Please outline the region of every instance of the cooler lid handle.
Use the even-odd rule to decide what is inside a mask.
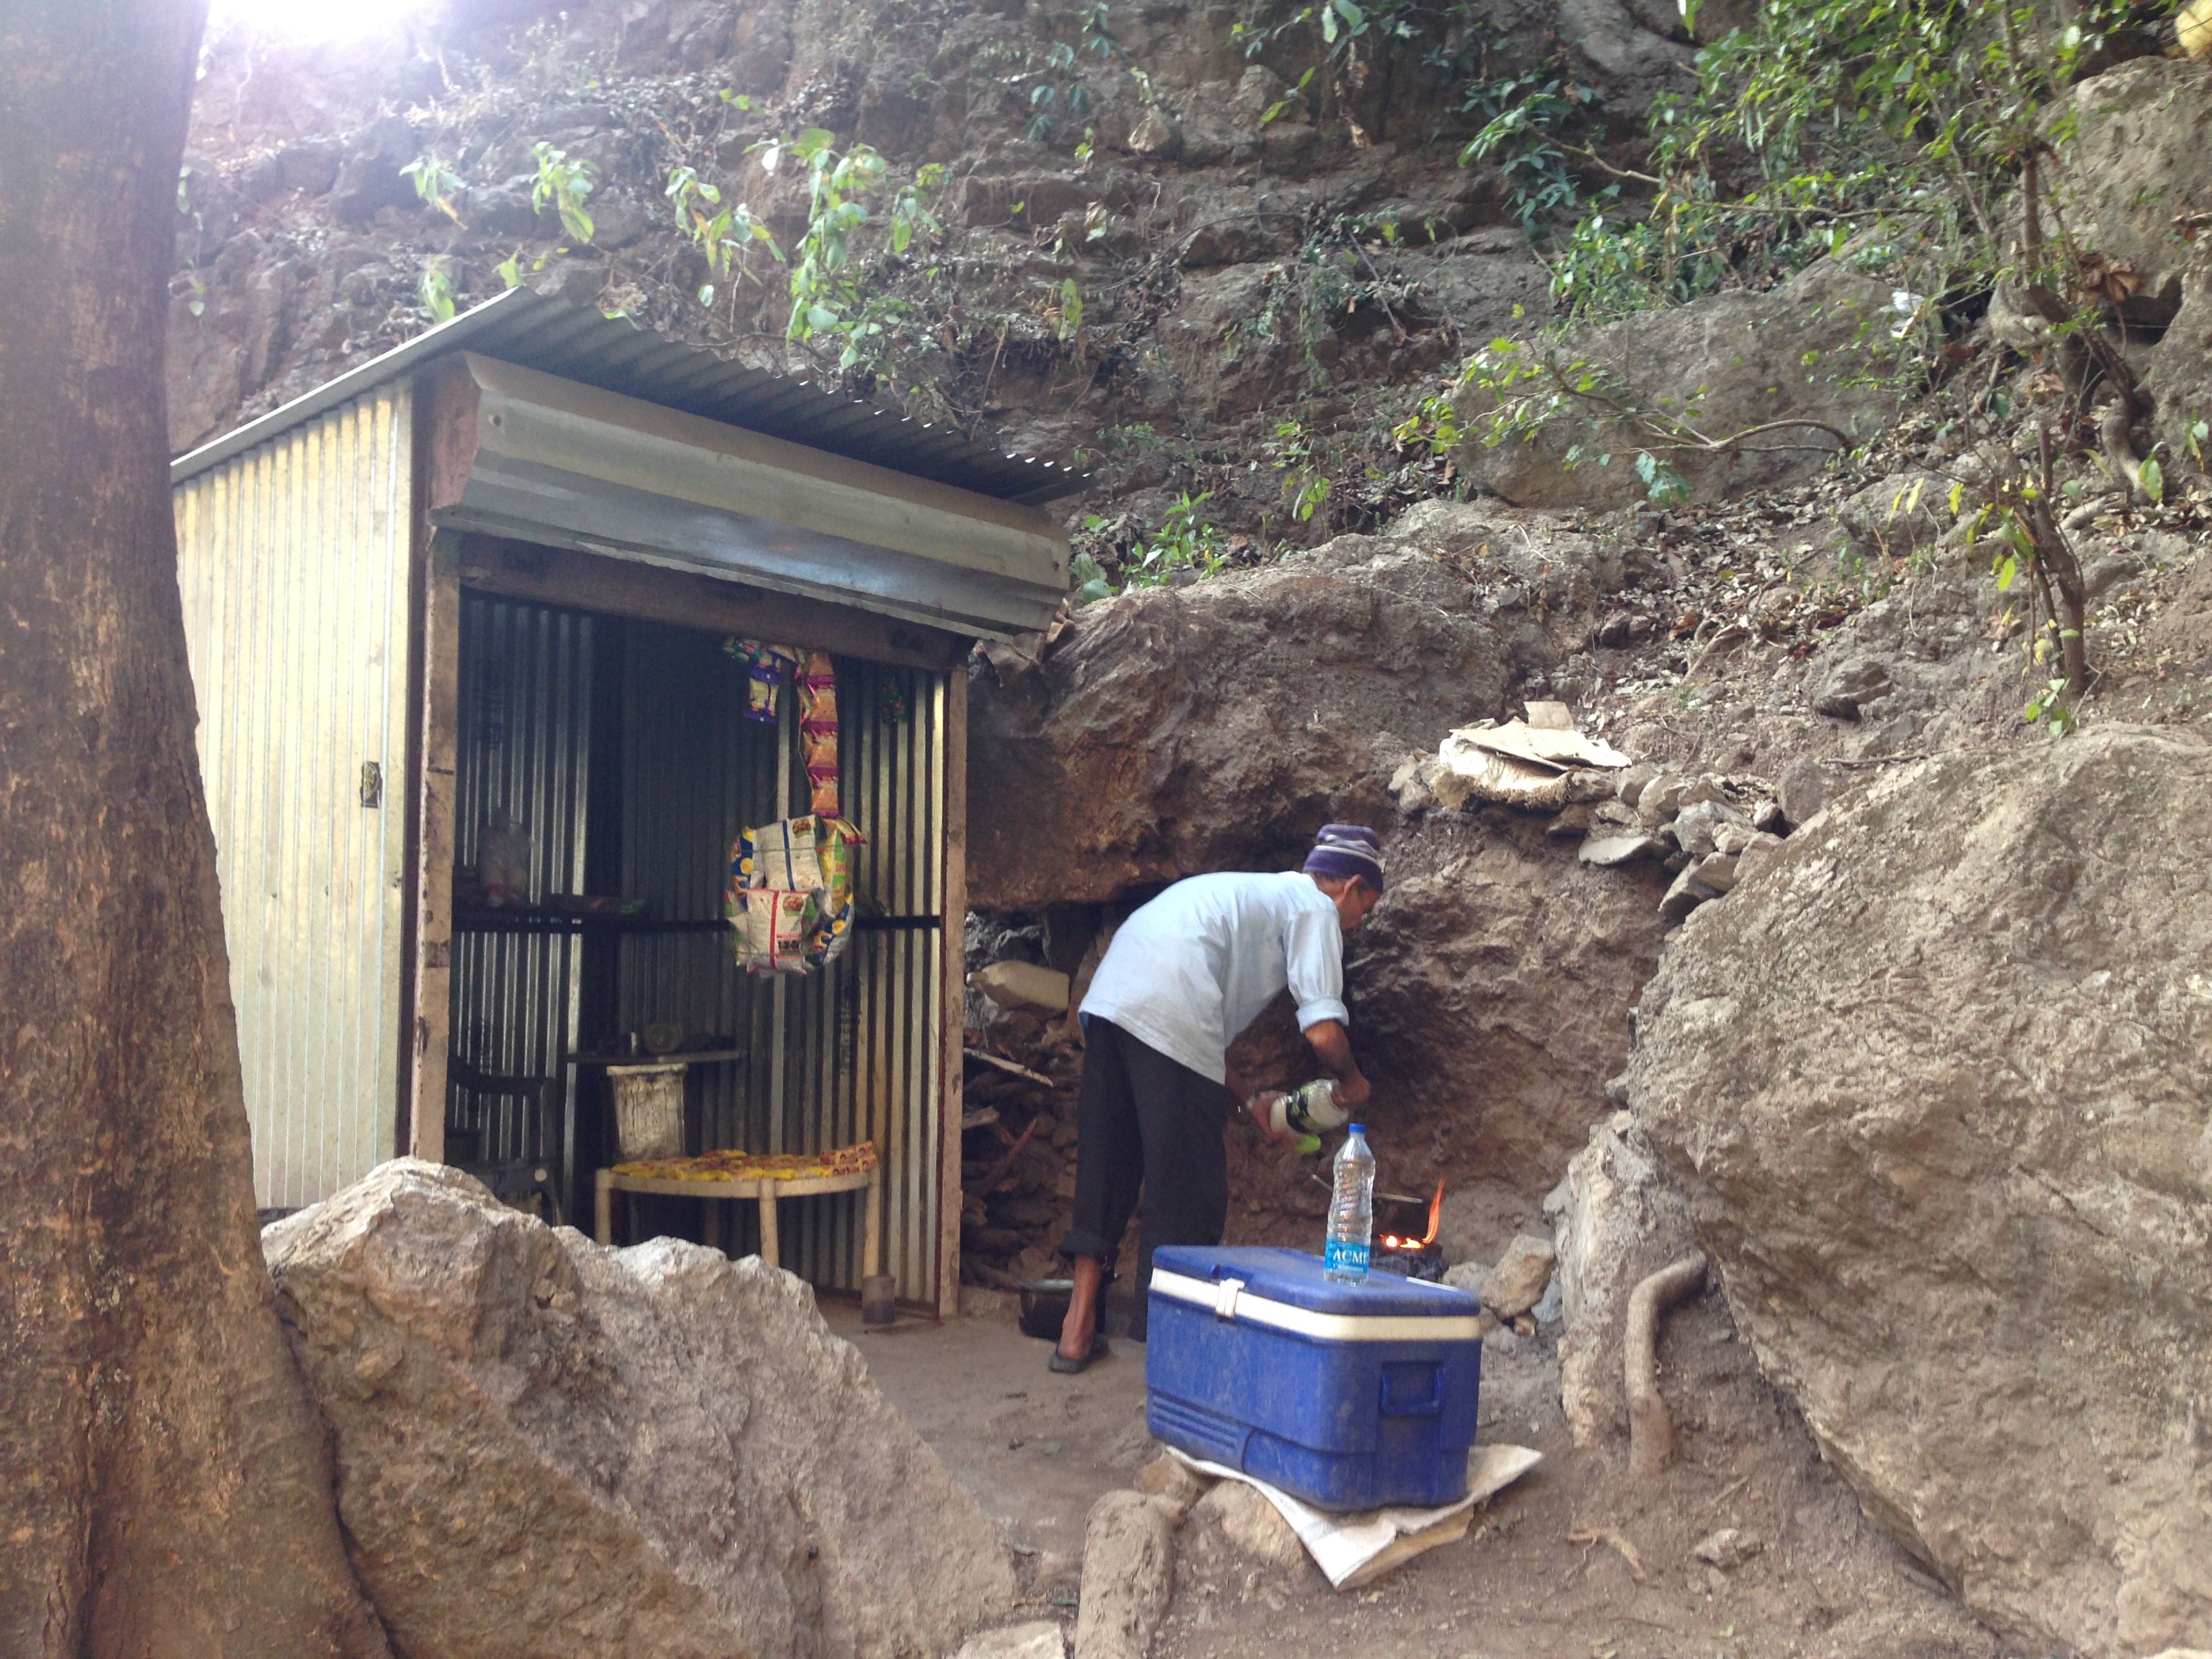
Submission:
[[[1217,1283],[1214,1312],[1218,1319],[1234,1320],[1239,1297],[1247,1282],[1229,1277]]]

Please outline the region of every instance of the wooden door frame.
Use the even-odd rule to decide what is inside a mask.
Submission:
[[[939,1160],[936,1315],[941,1322],[958,1317],[962,1216],[963,1212],[962,1124],[964,1109],[964,1049],[967,800],[968,679],[963,666],[945,674],[943,858],[940,904]]]

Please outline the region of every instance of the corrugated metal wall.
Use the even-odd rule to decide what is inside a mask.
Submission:
[[[216,841],[259,1205],[298,1206],[325,1197],[394,1153],[399,1057],[410,630],[410,398],[404,383],[374,391],[190,480],[173,492],[186,642],[200,709],[199,751]],[[377,768],[375,790],[364,792],[366,765]]]
[[[485,828],[501,814],[528,838],[530,901],[583,891],[595,619],[586,615],[465,595],[462,605],[455,822],[456,863],[465,870],[479,866]],[[452,1051],[474,1070],[504,1078],[553,1078],[567,1087],[566,1057],[577,1045],[581,939],[576,931],[526,931],[457,913],[453,957]],[[481,1157],[487,1161],[552,1157],[563,1149],[537,1146],[533,1109],[521,1096],[480,1096],[449,1083],[448,1124],[481,1133]]]
[[[936,1294],[945,684],[940,677],[847,659],[838,663],[844,810],[869,838],[854,866],[865,921],[845,954],[823,975],[775,981],[744,975],[720,919],[729,847],[742,828],[805,809],[793,696],[787,690],[778,727],[744,719],[745,674],[712,634],[636,622],[615,622],[467,595],[464,606],[457,827],[462,865],[474,865],[485,817],[502,806],[531,831],[533,896],[582,890],[594,769],[612,764],[619,781],[617,821],[590,829],[618,838],[620,893],[653,906],[651,923],[580,933],[456,932],[453,984],[454,1049],[480,1071],[547,1076],[566,1054],[662,1021],[680,1027],[692,1047],[742,1048],[744,1058],[693,1066],[691,1146],[813,1152],[874,1137],[884,1154],[885,1267],[903,1297],[927,1301]],[[793,1200],[781,1216],[785,1265],[817,1285],[857,1290],[862,1207],[857,1195]],[[593,672],[621,676],[620,755],[591,754]],[[586,952],[614,951],[613,1030],[588,1030]],[[696,1229],[696,1209],[672,1199],[638,1206],[647,1224]],[[732,1250],[754,1248],[757,1223],[750,1206],[724,1206]],[[567,1073],[578,1095],[603,1086],[592,1068]],[[505,1126],[489,1123],[485,1155],[500,1155]],[[481,1109],[456,1093],[457,1121]],[[588,1164],[596,1150],[586,1139],[574,1155]]]
[[[838,665],[844,811],[869,837],[854,869],[864,923],[846,952],[825,974],[771,982],[740,972],[726,932],[623,935],[620,996],[623,1028],[666,1019],[695,1036],[729,1036],[750,1052],[744,1061],[701,1065],[695,1085],[702,1145],[779,1152],[819,1151],[873,1137],[884,1155],[885,1266],[904,1298],[935,1297],[941,896],[945,687],[940,677],[842,659]],[[631,623],[623,775],[624,890],[671,918],[719,915],[729,844],[742,828],[805,809],[805,782],[797,775],[795,700],[787,694],[778,730],[742,719],[744,674],[710,635]],[[861,1206],[857,1194],[793,1201],[781,1218],[785,1265],[817,1285],[858,1289]],[[750,1248],[754,1220],[743,1206],[731,1206],[739,1248]],[[902,718],[886,718],[885,688],[896,686]]]
[[[782,1133],[787,1150],[812,1151],[873,1137],[884,1156],[885,1267],[904,1299],[935,1298],[939,1170],[940,988],[945,682],[935,675],[841,661],[839,688],[843,811],[869,837],[857,863],[857,889],[869,917],[830,974],[799,981],[789,988]],[[815,1282],[859,1287],[860,1200],[855,1197],[800,1203],[780,1222],[794,1267]],[[896,686],[903,719],[886,718],[884,691]]]

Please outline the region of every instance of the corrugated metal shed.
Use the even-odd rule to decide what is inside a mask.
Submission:
[[[471,351],[766,434],[1003,500],[1035,505],[1073,494],[1087,483],[1087,476],[1052,462],[1010,455],[963,436],[954,428],[918,421],[807,382],[731,362],[599,312],[518,288],[481,304],[284,405],[176,459],[171,482],[179,483],[297,424],[457,349]]]
[[[250,453],[201,471],[175,494],[179,590],[200,717],[198,738],[214,834],[259,1206],[293,1206],[327,1196],[392,1155],[395,1130],[402,970],[409,650],[411,389],[402,382],[383,385],[335,405]]]

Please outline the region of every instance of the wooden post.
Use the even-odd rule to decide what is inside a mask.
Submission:
[[[613,1171],[604,1168],[595,1171],[594,1220],[594,1235],[596,1242],[604,1246],[612,1244],[611,1204]]]
[[[411,1036],[411,1090],[407,1106],[410,1153],[429,1161],[443,1162],[451,998],[451,967],[461,598],[453,537],[441,532],[429,539],[423,586],[419,744],[422,763],[418,782],[413,1007],[408,1011]]]
[[[939,1067],[939,1155],[937,1311],[939,1320],[957,1318],[959,1300],[961,1224],[963,1204],[962,1141],[965,962],[968,682],[964,665],[947,673],[944,752],[944,865],[940,902],[941,993]]]
[[[416,382],[420,615],[418,678],[410,707],[417,726],[410,736],[416,763],[413,781],[413,952],[409,977],[411,994],[402,1010],[407,1042],[406,1097],[401,1103],[407,1130],[402,1150],[429,1161],[443,1163],[450,1023],[461,599],[459,534],[429,529],[426,511],[453,497],[471,464],[477,440],[477,388],[459,363],[447,360],[425,369]]]
[[[776,1184],[772,1179],[763,1178],[759,1183],[758,1206],[760,1230],[760,1257],[769,1267],[780,1267],[780,1242],[778,1231]]]
[[[882,1276],[882,1175],[879,1168],[866,1189],[864,1203],[864,1232],[862,1251],[862,1273],[868,1278]]]
[[[882,1200],[883,1172],[879,1167],[872,1175],[865,1191],[863,1237],[860,1263],[862,1319],[865,1325],[879,1326],[895,1322],[896,1316],[896,1279],[882,1272]]]

